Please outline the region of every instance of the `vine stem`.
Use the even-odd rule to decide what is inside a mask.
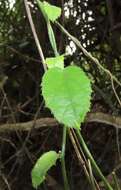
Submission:
[[[66,142],[67,132],[67,128],[65,125],[63,128],[63,134],[62,145],[61,160],[62,172],[64,184],[64,188],[65,190],[69,190],[70,189],[69,186],[67,176],[65,164],[65,154]]]
[[[96,163],[89,150],[81,134],[79,130],[76,130],[76,132],[78,136],[80,142],[85,152],[91,163],[95,170],[98,174],[104,183],[107,190],[113,190],[113,189],[107,180],[102,173],[100,169]]]

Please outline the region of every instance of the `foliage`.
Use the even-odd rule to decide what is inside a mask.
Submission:
[[[46,106],[50,108],[55,117],[59,122],[64,124],[65,126],[70,127],[78,128],[80,127],[80,123],[83,122],[86,114],[89,110],[90,106],[91,90],[90,81],[85,74],[80,68],[73,66],[69,66],[64,69],[55,68],[48,70],[45,74],[43,78],[42,85],[42,93],[44,97],[46,105]]]
[[[59,157],[59,153],[58,155],[55,151],[50,151],[46,153],[45,153],[39,158],[34,166],[33,170],[32,171],[32,183],[34,188],[36,188],[44,181],[46,173],[47,173],[50,168],[54,165],[55,165],[56,162]]]
[[[39,0],[37,0],[37,2],[46,20],[47,19],[48,19],[53,22],[60,17],[61,13],[61,8],[57,7],[58,6],[54,6],[45,1],[43,2],[42,2]]]
[[[54,67],[58,67],[62,69],[64,68],[64,56],[62,55],[60,56],[48,58],[47,57],[45,61],[49,69]]]

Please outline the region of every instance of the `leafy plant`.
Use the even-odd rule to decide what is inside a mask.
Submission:
[[[61,12],[60,8],[53,6],[46,2],[42,2],[37,0],[38,5],[43,14],[47,24],[48,33],[51,44],[56,57],[46,58],[45,62],[47,65],[49,70],[46,71],[43,77],[41,87],[42,85],[42,94],[44,98],[46,106],[50,109],[54,116],[58,121],[64,125],[63,128],[62,149],[60,155],[53,151],[46,153],[39,158],[32,171],[32,177],[33,187],[37,188],[37,186],[41,184],[45,178],[47,172],[55,163],[58,158],[60,158],[62,167],[62,171],[64,183],[64,190],[70,190],[66,172],[65,161],[65,152],[67,132],[68,132],[73,128],[76,130],[77,136],[83,149],[89,160],[91,167],[94,168],[97,173],[103,181],[107,190],[113,190],[111,186],[107,180],[103,175],[92,156],[80,132],[80,126],[84,119],[87,113],[90,109],[91,95],[92,91],[91,86],[91,82],[86,75],[84,71],[76,66],[69,66],[64,69],[64,56],[58,54],[56,42],[53,30],[50,21],[55,22],[58,17],[60,16]],[[95,190],[97,184],[95,183],[95,179],[92,179],[92,173],[91,178],[88,179]],[[91,168],[91,173],[93,172]],[[93,186],[92,184],[93,180]]]

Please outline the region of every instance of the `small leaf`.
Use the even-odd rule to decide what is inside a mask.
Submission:
[[[47,57],[45,61],[49,69],[51,68],[58,67],[62,69],[64,68],[64,55],[62,55],[60,56],[48,58]]]
[[[64,124],[64,125],[69,127],[78,128],[80,127],[80,123],[83,122],[87,112],[89,111],[90,107],[91,91],[92,93],[90,81],[86,75],[83,71],[83,70],[75,66],[69,66],[63,69],[57,68],[55,68],[49,69],[45,74],[42,81],[42,93],[45,100],[46,106],[51,110],[55,117],[59,122]]]
[[[32,170],[32,183],[34,188],[36,188],[43,182],[48,171],[52,166],[56,164],[57,159],[59,158],[59,154],[58,154],[54,151],[50,151],[48,152],[43,154],[37,161],[33,169]]]
[[[44,0],[43,7],[44,5],[44,10],[46,14],[47,15],[49,20],[53,22],[60,17],[61,13],[61,8],[56,6],[54,6],[45,1]]]

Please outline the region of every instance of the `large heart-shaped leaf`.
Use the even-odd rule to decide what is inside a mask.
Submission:
[[[44,181],[45,177],[46,174],[49,169],[54,165],[55,165],[56,162],[59,157],[59,153],[58,155],[55,151],[50,151],[48,152],[43,154],[37,161],[32,171],[32,183],[34,188],[36,188]]]
[[[86,114],[89,110],[90,107],[91,89],[90,81],[84,72],[79,68],[75,66],[70,66],[63,69],[57,68],[53,68],[47,71],[44,76],[42,82],[42,93],[47,107],[50,108],[56,119],[61,123],[69,127],[77,128],[79,127],[81,122],[83,122]]]

